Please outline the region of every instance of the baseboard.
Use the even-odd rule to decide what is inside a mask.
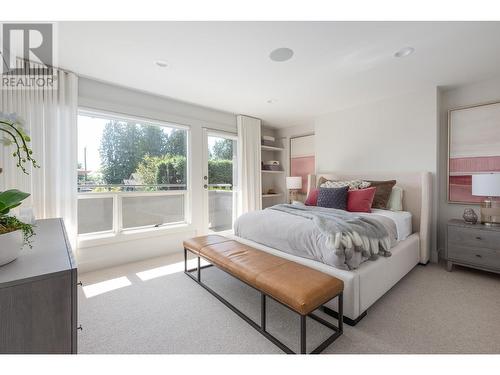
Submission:
[[[355,326],[360,321],[367,315],[367,311],[365,311],[354,320],[349,318],[345,316],[343,318],[343,322],[348,325],[351,326]],[[337,319],[338,319],[338,313],[330,308],[325,306],[322,306],[322,308],[323,312]]]

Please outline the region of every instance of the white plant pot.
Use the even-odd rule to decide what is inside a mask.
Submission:
[[[0,235],[0,266],[4,265],[11,262],[16,259],[19,255],[23,247],[23,235],[22,230],[18,230]]]

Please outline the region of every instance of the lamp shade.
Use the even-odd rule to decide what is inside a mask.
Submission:
[[[293,176],[291,177],[286,177],[286,185],[287,189],[292,190],[298,189],[296,190],[302,189],[302,177],[298,176]]]
[[[500,196],[500,173],[492,173],[488,174],[480,174],[472,175],[472,195],[477,196],[497,197]]]

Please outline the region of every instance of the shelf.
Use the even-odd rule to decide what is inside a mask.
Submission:
[[[261,145],[261,150],[266,151],[282,151],[285,149],[283,148],[271,146]]]
[[[269,173],[280,174],[284,173],[284,171],[280,171],[266,170],[261,170],[262,173]]]
[[[262,194],[262,198],[265,198],[280,197],[284,195],[281,193],[278,193],[274,194]]]

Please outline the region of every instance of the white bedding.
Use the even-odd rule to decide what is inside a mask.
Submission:
[[[344,254],[332,251],[327,244],[328,238],[312,221],[299,216],[271,209],[258,211],[250,212],[239,217],[236,221],[234,227],[234,233],[239,237],[247,239],[281,251],[306,258],[313,259],[340,269],[355,269],[370,257],[356,251],[353,255],[348,257]],[[371,216],[386,228],[392,247],[407,237],[411,232],[411,214],[407,212],[395,212],[384,210],[378,210],[372,213],[359,213],[359,216]]]
[[[402,211],[394,211],[378,209],[372,209],[372,214],[380,215],[391,219],[394,223],[396,227],[397,233],[397,241],[401,241],[405,239],[412,234],[412,216],[410,212]]]

